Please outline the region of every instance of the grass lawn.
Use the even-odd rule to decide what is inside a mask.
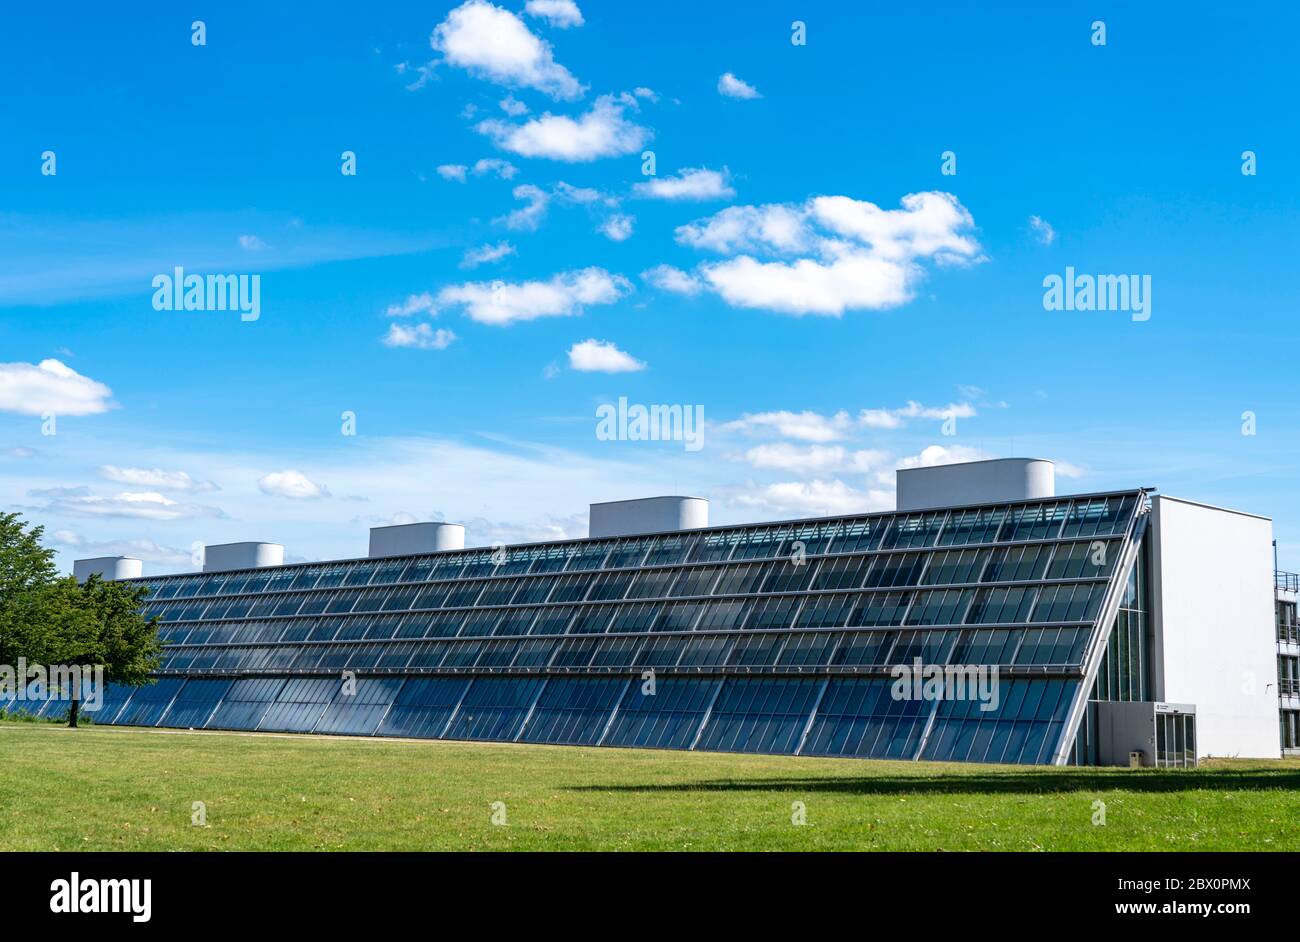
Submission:
[[[152,731],[94,727],[73,731],[42,723],[0,723],[0,850],[589,850],[977,850],[1300,850],[1300,761],[1215,761],[1196,770],[1148,771],[1026,768],[518,745]],[[191,825],[192,805],[206,804],[206,826]],[[1096,799],[1105,802],[1105,827],[1092,824]],[[795,801],[806,808],[806,825],[792,824]],[[506,825],[492,823],[495,802],[504,802]]]

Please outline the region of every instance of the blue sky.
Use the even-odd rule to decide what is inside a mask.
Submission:
[[[282,541],[291,559],[363,555],[368,526],[436,517],[468,523],[473,543],[584,535],[587,502],[678,491],[710,497],[718,523],[890,507],[896,465],[1028,454],[1060,461],[1059,492],[1140,486],[1274,516],[1283,567],[1300,568],[1295,299],[1298,131],[1289,40],[1300,17],[1293,9],[1190,4],[859,5],[804,2],[486,4],[466,4],[225,4],[199,13],[140,3],[129,16],[95,5],[56,13],[29,6],[8,13],[0,144],[0,501],[48,528],[67,567],[74,557],[124,552],[145,557],[147,573],[188,568],[191,544],[253,539]],[[595,409],[616,399],[703,407],[706,446],[597,439]],[[174,270],[260,276],[260,315],[154,309],[152,278]],[[1151,276],[1151,316],[1043,309],[1044,277],[1076,272]],[[1241,173],[1244,150],[1256,152],[1257,174]],[[341,435],[343,412],[355,413],[357,435]],[[341,174],[342,152],[356,154],[356,175]],[[206,45],[192,44],[194,18],[203,17]],[[806,45],[791,43],[793,21],[806,24]],[[1106,22],[1106,45],[1093,44],[1093,21]],[[506,254],[472,266],[485,246]]]

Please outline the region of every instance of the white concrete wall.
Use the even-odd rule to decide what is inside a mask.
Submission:
[[[278,566],[283,564],[284,547],[280,544],[255,542],[230,543],[205,546],[203,572]]]
[[[1195,704],[1197,716],[1197,751],[1200,756],[1276,757],[1280,756],[1273,590],[1272,524],[1269,519],[1164,496],[1153,497],[1151,532],[1153,554],[1152,591],[1154,696],[1160,701]]]
[[[589,505],[589,536],[593,538],[663,532],[701,528],[708,526],[708,501],[702,498],[673,496],[664,496],[639,499],[594,503]]]
[[[74,560],[74,575],[78,582],[84,583],[93,574],[107,581],[138,578],[142,575],[142,560],[133,557],[115,556]]]
[[[372,558],[399,556],[464,549],[465,543],[465,530],[464,525],[436,522],[422,522],[409,524],[370,528],[368,556]]]
[[[901,511],[1051,497],[1055,496],[1054,463],[1046,459],[1008,458],[896,470],[896,507]]]

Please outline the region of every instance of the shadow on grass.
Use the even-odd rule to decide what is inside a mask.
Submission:
[[[963,794],[1045,794],[1078,792],[1125,791],[1150,793],[1200,791],[1222,792],[1300,790],[1300,769],[1197,769],[1193,770],[1136,770],[1132,771],[965,773],[896,776],[840,777],[825,776],[708,780],[692,783],[573,786],[574,791],[640,793],[743,792],[789,791],[870,795]]]

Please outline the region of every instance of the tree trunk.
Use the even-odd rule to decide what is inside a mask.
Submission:
[[[78,728],[79,700],[75,690],[70,702],[69,717],[69,728]]]

